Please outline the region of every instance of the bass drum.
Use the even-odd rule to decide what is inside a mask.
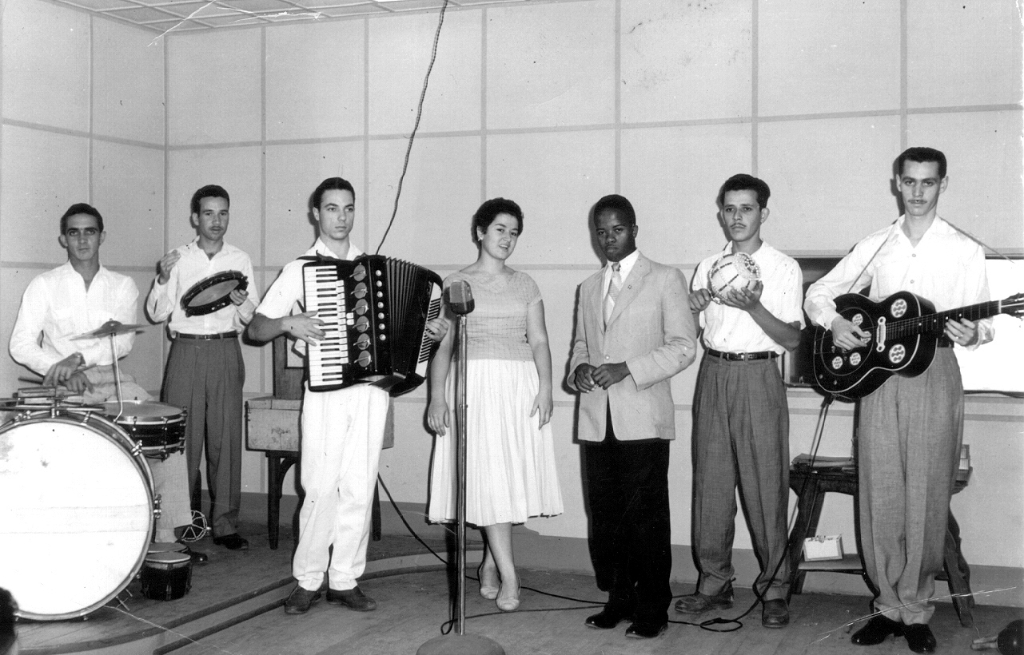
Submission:
[[[93,412],[58,410],[21,414],[0,427],[0,586],[11,591],[19,608],[17,616],[38,620],[62,620],[84,616],[106,604],[132,581],[141,568],[153,535],[155,514],[152,475],[140,450],[118,426]]]

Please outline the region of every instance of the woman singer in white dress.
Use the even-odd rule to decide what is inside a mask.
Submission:
[[[499,610],[512,611],[519,607],[519,583],[512,551],[512,525],[525,523],[528,517],[558,515],[563,509],[555,464],[550,422],[552,411],[552,367],[541,296],[534,279],[505,265],[523,229],[523,214],[517,203],[500,197],[484,202],[474,215],[473,230],[480,251],[476,262],[445,279],[446,287],[456,280],[468,281],[476,307],[467,317],[468,354],[467,363],[467,426],[466,521],[484,531],[485,553],[479,572],[481,596],[495,600]],[[431,364],[428,425],[436,435],[432,466],[428,518],[432,523],[456,519],[456,446],[454,438],[454,368],[452,364],[455,330],[448,331]]]

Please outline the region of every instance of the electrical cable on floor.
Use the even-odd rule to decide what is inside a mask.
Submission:
[[[402,513],[383,479],[378,472],[377,479],[387,496],[388,502],[397,514],[402,523],[413,537],[432,555],[441,563],[447,565],[447,561],[435,552],[425,540],[420,536]],[[519,584],[520,590],[524,590],[552,598],[575,603],[583,603],[590,607],[602,607],[604,603],[600,601],[595,601],[571,597],[544,591],[534,587]],[[545,612],[556,611],[559,607],[545,610],[518,610],[516,611]],[[445,524],[440,524],[444,531],[454,534],[454,530]],[[480,582],[479,578],[467,574],[466,579]],[[577,607],[578,608],[561,608],[564,609],[586,609]],[[489,616],[489,614],[481,614],[477,616]],[[497,612],[501,615],[506,612]]]
[[[668,619],[668,623],[693,626],[710,632],[727,633],[737,631],[743,628],[742,619],[752,612],[763,600],[763,592],[758,592],[756,584],[752,587],[756,598],[748,609],[737,617],[717,617],[699,622]],[[520,588],[553,598],[585,604],[580,607],[521,609],[515,612],[540,612],[571,611],[603,607],[605,603],[600,601],[581,599],[548,592],[520,584]],[[378,480],[390,503],[409,533],[432,555],[447,566],[448,561],[431,548],[416,532],[409,523],[379,473]],[[820,408],[818,421],[812,441],[811,451],[808,467],[813,469],[823,433],[824,423],[829,407],[834,400],[834,396],[826,396]],[[787,542],[786,546],[765,587],[766,590],[788,557],[791,544]],[[450,619],[441,625],[441,634],[449,634],[457,620],[450,614]],[[467,619],[509,614],[499,611],[466,616]],[[797,497],[801,498],[809,480],[809,476],[804,479]],[[787,529],[787,535],[791,534],[797,516],[795,512]],[[455,534],[447,524],[440,524],[450,534]],[[478,582],[478,578],[468,574],[465,578]],[[672,600],[685,596],[686,594],[672,596]],[[714,626],[733,626],[720,628]]]
[[[753,611],[757,606],[763,602],[763,596],[776,576],[783,563],[787,560],[792,545],[788,541],[779,561],[764,587],[765,592],[759,592],[756,583],[751,587],[755,595],[755,599],[748,609],[738,616],[732,618],[718,617],[699,622],[694,622],[678,620],[669,620],[670,623],[695,626],[707,631],[727,633],[739,630],[744,626],[741,620]],[[824,429],[824,423],[828,409],[836,397],[829,395],[823,399],[819,412],[818,421],[812,441],[810,458],[807,467],[813,470]],[[799,500],[803,495],[810,476],[805,476],[800,491],[797,495],[797,511],[799,508]],[[797,516],[796,510],[791,518],[786,534],[791,535]],[[712,627],[721,625],[733,625],[736,627],[722,628]],[[791,570],[790,579],[794,574]]]

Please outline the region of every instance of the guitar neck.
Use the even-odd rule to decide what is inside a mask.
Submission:
[[[994,316],[1002,313],[1002,301],[995,300],[913,318],[889,322],[887,326],[888,336],[897,338],[919,334],[941,334],[948,319],[959,320],[963,318],[972,321],[976,321]]]

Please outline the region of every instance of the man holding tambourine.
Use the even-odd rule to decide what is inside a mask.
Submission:
[[[234,550],[249,548],[247,540],[238,534],[237,525],[241,496],[242,418],[242,393],[245,371],[237,336],[252,318],[258,300],[249,255],[224,241],[229,222],[229,196],[225,189],[215,184],[199,188],[192,197],[190,221],[199,234],[194,241],[169,252],[158,263],[159,272],[145,305],[151,320],[159,322],[170,318],[168,326],[173,341],[167,364],[161,400],[187,410],[186,451],[193,510],[201,507],[198,496],[199,468],[205,442],[214,544]]]

